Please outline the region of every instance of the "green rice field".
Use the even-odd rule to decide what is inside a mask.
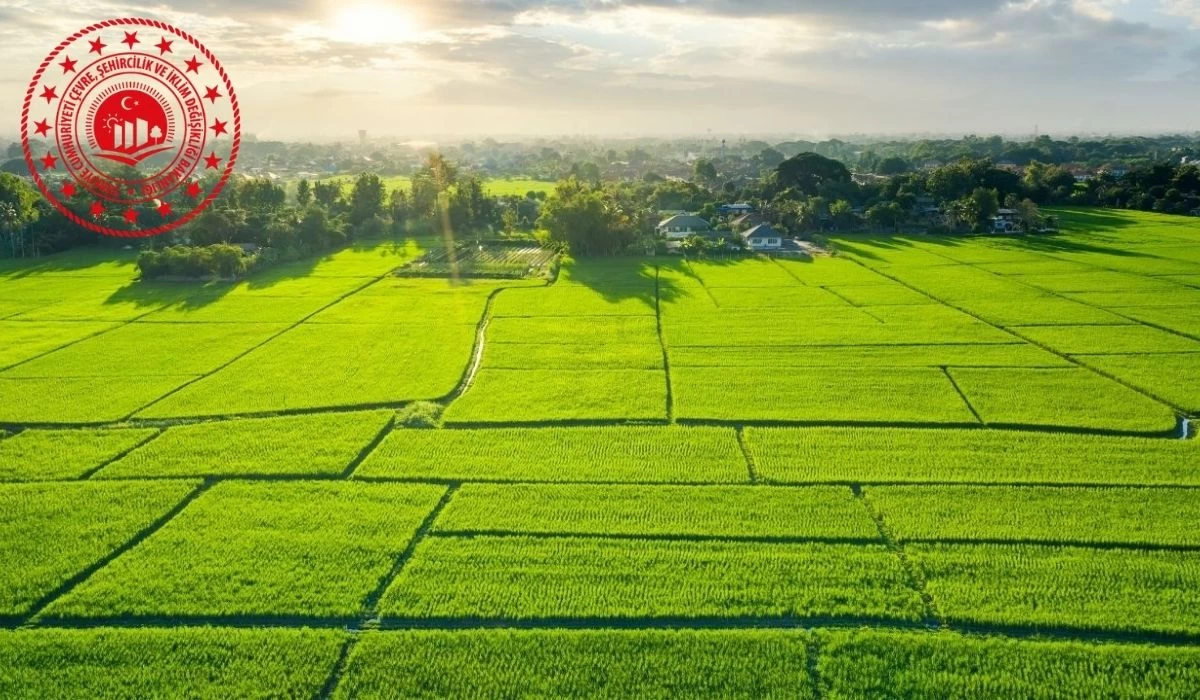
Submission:
[[[1200,221],[1126,212],[1061,211],[1062,233],[1023,237],[841,236],[831,257],[685,260],[674,256],[565,259],[555,281],[401,278],[390,272],[440,244],[432,239],[360,244],[318,259],[273,266],[233,283],[140,283],[129,251],[83,250],[0,265],[0,656],[0,697],[406,698],[411,697],[1194,698],[1200,683],[1200,443],[1191,438],[1200,407]],[[539,183],[505,181],[514,193]]]

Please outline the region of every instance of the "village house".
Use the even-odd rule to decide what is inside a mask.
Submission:
[[[657,233],[661,236],[671,240],[682,240],[694,235],[705,236],[711,232],[712,228],[707,220],[691,214],[678,214],[663,220],[656,228]]]
[[[1000,233],[1008,233],[1020,230],[1019,214],[1016,209],[1000,208],[996,216],[992,218],[993,232]]]
[[[784,235],[767,224],[760,224],[741,233],[742,238],[751,250],[779,250],[783,247]]]
[[[747,203],[734,203],[732,204],[723,204],[718,206],[717,210],[720,214],[725,215],[735,214],[744,215],[754,211],[754,207]]]

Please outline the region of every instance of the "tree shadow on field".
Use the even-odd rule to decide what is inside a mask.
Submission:
[[[1049,254],[1058,253],[1096,255],[1130,258],[1154,258],[1161,257],[1125,246],[1118,235],[1073,229],[1055,232],[1006,234],[929,234],[918,236],[910,234],[882,235],[844,235],[833,240],[839,250],[866,260],[890,263],[885,251],[908,249],[918,250],[937,247],[954,248],[970,245],[991,245],[1011,251]],[[1109,217],[1119,220],[1124,228],[1133,224],[1118,217]]]
[[[1070,232],[1115,232],[1139,225],[1145,222],[1138,222],[1136,213],[1105,209],[1061,208],[1063,209],[1047,209],[1043,212],[1057,217],[1060,228]]]
[[[240,290],[251,292],[267,290],[290,281],[309,278],[352,279],[364,280],[388,273],[387,263],[368,272],[321,275],[313,275],[320,265],[347,251],[362,253],[375,250],[384,259],[394,258],[396,268],[413,254],[414,246],[421,242],[412,238],[392,239],[357,241],[336,250],[298,260],[265,267],[237,280],[229,281],[182,280],[178,281],[153,281],[133,280],[111,294],[103,303],[110,304],[133,304],[139,308],[191,311],[216,303],[232,292]],[[310,296],[308,292],[299,291],[295,294],[282,296]],[[331,302],[336,294],[329,293]]]
[[[317,276],[313,274],[322,264],[327,263],[346,253],[364,253],[371,252],[377,255],[385,264],[379,268],[372,268],[372,272],[332,272],[318,276],[334,278],[379,276],[389,271],[386,261],[392,262],[390,269],[398,268],[405,262],[415,256],[419,245],[428,248],[433,245],[440,245],[441,241],[435,237],[404,237],[353,241],[347,245],[320,255],[276,264],[246,277],[241,281],[250,290],[267,289],[281,283],[296,279]]]
[[[649,314],[657,313],[661,306],[693,297],[708,297],[705,280],[696,272],[693,262],[681,256],[584,257],[564,261],[560,284],[583,286],[597,293],[607,301],[614,303],[634,299],[642,303]],[[751,255],[711,256],[699,260],[707,267],[735,267],[761,258]],[[747,280],[752,280],[751,273],[747,272]]]
[[[16,279],[43,274],[71,275],[105,264],[112,264],[112,270],[94,276],[121,276],[127,273],[131,276],[137,275],[135,265],[138,254],[136,250],[107,246],[86,246],[33,258],[10,258],[0,259],[0,281],[7,279]]]
[[[655,313],[659,299],[666,300],[663,293],[674,285],[667,280],[660,280],[656,268],[657,258],[643,256],[581,257],[564,259],[560,267],[559,276],[556,286],[582,286],[598,294],[606,301],[614,304],[629,300],[637,300],[647,313]]]
[[[887,255],[887,251],[921,250],[921,246],[917,245],[911,234],[896,234],[892,235],[870,234],[843,234],[832,240],[838,251],[867,260],[888,264],[894,263]],[[928,243],[933,237],[925,238],[916,239],[921,243]]]

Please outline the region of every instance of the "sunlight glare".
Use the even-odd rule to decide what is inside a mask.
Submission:
[[[412,19],[405,13],[394,8],[376,5],[357,5],[341,11],[337,14],[330,28],[329,37],[337,41],[360,44],[400,43],[415,38],[417,31]]]

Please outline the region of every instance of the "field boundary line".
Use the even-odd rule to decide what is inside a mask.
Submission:
[[[668,348],[665,338],[661,308],[661,301],[660,282],[661,270],[660,266],[655,265],[655,310],[657,333],[662,355],[662,359],[666,382],[666,417],[669,424],[675,422],[673,384]]]
[[[206,479],[195,487],[176,504],[120,545],[72,576],[36,601],[24,616],[22,627],[38,624],[38,618],[52,604],[68,594],[92,575],[137,546],[164,527],[215,484],[214,480]]]
[[[853,344],[841,343],[781,344],[739,344],[735,346],[697,344],[679,346],[690,349],[728,349],[732,347],[739,349],[769,349],[792,350],[820,349],[869,348],[952,347],[1002,347],[1025,346],[1029,343],[1017,338],[1010,341],[1004,342],[989,341],[985,342],[939,342],[919,343],[909,342],[887,343],[857,343]],[[925,306],[934,306],[939,305],[935,303]]]
[[[939,430],[985,430],[1113,437],[1168,438],[1174,437],[1179,427],[1160,430],[1146,431],[1052,425],[997,422],[985,425],[975,422],[946,422],[938,423],[911,421],[861,421],[847,420],[833,421],[811,420],[747,420],[733,421],[718,419],[682,418],[677,421],[680,425],[721,427],[741,425],[749,427],[806,429],[804,428],[864,428],[868,429],[891,428],[913,429],[934,431]],[[1071,368],[1058,368],[1066,371]]]
[[[664,427],[669,425],[664,418],[635,418],[587,419],[578,419],[539,420],[525,421],[516,420],[496,421],[450,421],[443,424],[443,429],[456,430],[511,428],[551,429],[556,428],[563,428],[657,426]],[[631,370],[639,372],[654,372],[654,370]]]
[[[100,464],[86,471],[78,477],[78,480],[87,480],[105,468],[129,455],[133,452],[145,446],[159,438],[166,432],[166,428],[158,428],[156,432],[139,441],[135,444],[125,449],[105,460]]]
[[[928,430],[986,429],[990,430],[1118,437],[1163,438],[1177,437],[1178,425],[1170,429],[1149,431],[999,422],[984,425],[974,422],[866,421],[844,420],[805,420],[682,418],[676,417],[675,424],[689,427],[771,427],[800,429],[811,428],[902,428]],[[385,410],[399,410],[419,400],[341,406],[316,407],[221,415],[147,419],[137,418],[84,423],[42,422],[0,422],[0,429],[16,433],[28,430],[89,430],[111,428],[164,428],[249,419],[278,418],[302,415],[343,414]],[[584,427],[667,426],[667,422],[660,418],[613,418],[518,421],[471,421],[451,422],[443,425],[443,430],[470,430],[504,428],[516,428],[533,430]],[[1076,368],[1059,366],[1035,369],[1071,370]]]
[[[681,617],[675,616],[490,618],[468,617],[393,617],[382,623],[378,629],[381,633],[414,630],[462,631],[496,629],[540,630],[544,629],[599,630],[704,630],[711,629],[728,630],[795,629],[812,631],[871,628],[898,631],[927,631],[935,628],[921,622],[896,618],[849,616],[787,616]],[[952,631],[958,634],[972,636],[1001,636],[1014,639],[1091,642],[1200,648],[1200,633],[1119,630],[1081,627],[955,622]],[[347,621],[341,618],[276,618],[245,616],[182,617],[148,618],[64,618],[37,625],[37,629],[87,629],[103,627],[173,629],[208,627],[279,629],[343,627]]]
[[[1086,300],[1073,298],[1070,294],[1084,294],[1089,292],[1061,292],[1047,289],[1022,279],[1025,275],[1005,275],[983,267],[976,263],[959,263],[1005,279],[1009,279],[1035,290],[1118,316],[1139,325],[1143,325],[1199,342],[1200,336],[1191,334],[1130,316],[1116,309],[1136,307],[1105,307]],[[1148,279],[1160,280],[1174,275],[1152,275],[1145,273],[1106,267],[1089,262],[1081,262],[1059,257],[1055,254],[1032,250],[1031,254],[1054,260],[1071,262],[1088,266],[1100,271],[1113,272]],[[1168,283],[1179,287],[1183,290],[1192,289],[1200,289],[1200,285],[1194,285],[1167,278]],[[1048,324],[1052,325],[1113,325],[1111,324]],[[933,254],[950,259],[946,256],[931,250]]]
[[[772,255],[765,255],[767,259],[802,287],[817,288],[823,288],[819,285],[815,285],[807,283],[786,266],[783,266],[776,256]],[[852,306],[857,306],[849,301],[843,298],[844,301]],[[813,256],[808,256],[811,261]],[[840,295],[834,295],[842,298]]]
[[[0,423],[0,429],[24,430],[29,429],[92,429],[115,428],[170,428],[191,425],[253,419],[283,418],[292,416],[357,413],[384,410],[398,410],[420,400],[415,399],[395,402],[381,402],[334,406],[282,409],[267,411],[166,418],[134,418],[95,422],[60,423],[50,422]]]
[[[818,486],[850,486],[857,484],[866,487],[976,487],[999,488],[1029,487],[1063,489],[1075,488],[1110,489],[1199,490],[1200,483],[1156,482],[1069,481],[1065,482],[1041,481],[990,481],[968,480],[835,479],[796,481],[765,479],[760,476],[757,486],[781,488],[798,488]],[[748,486],[747,481],[651,481],[592,479],[566,481],[531,478],[520,478],[409,476],[356,476],[352,480],[370,483],[421,484],[447,487],[454,484],[598,486],[622,486],[667,487],[678,486],[723,488]],[[224,481],[290,482],[301,481],[340,481],[344,478],[338,473],[288,474],[237,473],[232,474],[156,475],[125,476],[95,480],[114,483],[129,482],[179,481],[209,479],[217,483]],[[0,482],[4,486],[36,484],[66,484],[79,483],[75,477],[62,479],[6,480]]]
[[[1089,364],[1076,358],[1089,353],[1068,354],[1027,336],[1020,332],[1021,325],[1011,326],[998,326],[1029,343],[1052,353],[1073,364],[1117,383],[1167,406],[1176,412],[1177,418],[1188,415],[1188,410],[1148,390],[1136,386],[1110,373]],[[1005,280],[1014,282],[1030,289],[1070,302],[1077,303],[1102,312],[1109,313],[1138,325],[1152,328],[1194,341],[1200,341],[1200,337],[1132,317],[1113,309],[1082,300],[1074,299],[1061,292],[1052,291],[1023,280],[1017,275],[1007,276],[984,268],[975,263],[957,263],[964,266]],[[1117,272],[1142,277],[1149,277],[1138,273],[1130,273],[1085,263],[1101,271]],[[1087,325],[1108,326],[1116,324],[1049,324],[1035,327],[1053,327]],[[1165,354],[1163,353],[1094,353],[1098,354],[1121,354],[1132,355]],[[950,261],[949,257],[931,250],[933,254]]]
[[[798,276],[790,269],[782,264],[776,256],[770,255],[766,257],[776,266],[782,270],[802,287],[820,289],[830,294],[839,299],[847,305],[863,313],[880,324],[884,324],[886,322],[869,311],[865,306],[856,303],[839,293],[823,285],[810,284],[806,282]],[[835,305],[828,308],[838,308]],[[807,308],[821,308],[819,306]]]
[[[1200,349],[1195,350],[1180,350],[1158,351],[1123,351],[1071,353],[1073,357],[1083,358],[1094,357],[1124,356],[1153,356],[1155,357],[1167,355],[1196,355],[1200,354]],[[1127,326],[1118,326],[1121,327],[1129,327]]]
[[[697,543],[708,542],[742,544],[784,545],[802,545],[807,544],[869,546],[887,544],[877,537],[838,537],[808,536],[736,535],[672,533],[612,533],[559,531],[555,532],[535,531],[470,529],[472,530],[441,530],[428,533],[428,537],[438,539],[462,539],[480,537],[546,539],[575,539],[650,542],[668,542]]]
[[[1166,278],[1167,283],[1186,289],[1200,289],[1200,285],[1192,284],[1174,279],[1179,273],[1150,274],[1145,272],[1134,271],[1104,266],[1088,261],[1073,260],[1069,258],[1061,257],[1061,251],[1039,251],[1028,251],[1029,253],[1046,259],[1083,265],[1102,271],[1113,272],[1153,280],[1162,280]],[[1173,247],[1188,248],[1187,244],[1182,244],[1178,246],[1166,246]],[[1001,274],[985,268],[979,268],[994,274]],[[1182,262],[1177,258],[1164,258],[1176,262]],[[977,267],[979,263],[962,263]],[[1057,274],[1078,274],[1076,273],[1066,272]],[[1011,275],[1016,278],[1023,275]],[[1050,292],[1056,295],[1061,295],[1057,292]],[[1150,255],[1153,257],[1164,257],[1162,256]],[[1102,307],[1094,307],[1109,311]],[[1041,276],[1055,276],[1053,275],[1037,275]]]
[[[1019,538],[1007,538],[919,537],[900,540],[907,545],[994,546],[1060,548],[1088,549],[1095,550],[1141,552],[1200,552],[1200,544],[1137,542],[1106,540],[1089,541],[1083,540]]]
[[[879,323],[887,325],[885,321],[869,311],[865,305],[855,303],[848,298],[831,288],[824,286],[818,286],[814,288],[821,289],[831,294],[845,302],[849,306],[865,314]],[[829,307],[833,309],[838,307]]]
[[[976,409],[949,370],[948,366],[943,365],[939,367],[971,413],[980,424],[986,426],[987,424]]]
[[[459,488],[459,484],[451,484],[426,516],[406,546],[393,563],[391,568],[363,601],[364,614],[347,629],[349,636],[342,648],[336,661],[319,694],[319,698],[331,698],[336,691],[343,677],[353,652],[364,631],[380,628],[380,607],[383,597],[415,553],[416,548],[429,532],[437,518]]]
[[[139,413],[157,404],[204,379],[215,375],[257,350],[302,325],[311,318],[392,275],[392,270],[381,275],[368,278],[361,284],[336,297],[327,303],[268,337],[238,353],[230,359],[209,371],[198,376],[178,386],[164,394],[139,407],[124,417],[125,422],[131,420]]]
[[[378,586],[370,592],[364,602],[365,613],[357,628],[366,629],[378,626],[381,602],[387,591],[412,558],[417,548],[430,532],[436,520],[460,487],[461,483],[453,483],[448,486],[443,494],[421,523],[406,547],[395,560],[391,569],[380,581]]]
[[[850,258],[857,264],[926,296],[945,306],[965,314],[991,327],[1018,338],[1027,344],[1038,347],[1059,357],[1072,365],[1114,382],[1172,410],[1177,417],[1188,413],[1175,404],[1106,373],[1100,371],[1050,347],[1025,336],[1009,327],[997,324],[965,308],[944,300],[905,281],[888,273],[869,266],[855,258]],[[966,263],[954,263],[1006,279],[1006,277]],[[1024,283],[1019,283],[1041,291],[1046,290]],[[1100,307],[1091,307],[1099,310],[1109,311]],[[947,260],[952,260],[944,256],[939,256]],[[1073,301],[1066,297],[1060,297],[1069,301]],[[1178,431],[1177,425],[1173,433]]]
[[[759,485],[759,480],[757,466],[752,450],[745,432],[747,427],[743,425],[738,425],[735,430],[736,438],[740,449],[746,462],[748,472],[749,482],[753,485]]]
[[[860,484],[852,484],[850,488],[854,496],[862,505],[877,528],[881,537],[887,546],[896,556],[911,585],[922,601],[925,612],[925,620],[928,626],[943,629],[949,629],[934,600],[926,588],[926,582],[918,566],[912,562],[905,551],[902,543],[896,540],[888,528],[882,515],[871,505]]]
[[[145,317],[167,307],[166,306],[156,308],[123,321],[111,321],[114,325],[49,349],[30,357],[0,368],[0,372],[4,372],[80,343],[106,334],[132,324]],[[56,321],[38,321],[30,319],[25,322],[35,323],[39,322],[46,323],[56,323]],[[85,323],[105,323],[103,321],[82,320],[76,322]],[[10,320],[6,318],[1,320]]]
[[[821,658],[820,641],[816,635],[810,634],[804,641],[806,653],[806,668],[809,676],[813,683],[813,700],[823,700],[826,695],[826,690],[823,686],[823,680],[821,676],[819,663]]]
[[[340,479],[349,479],[370,454],[375,451],[390,434],[394,431],[397,426],[397,418],[394,413],[384,425],[370,441],[351,460],[343,470],[340,475]]]
[[[346,670],[350,656],[358,642],[361,632],[357,630],[346,630],[347,638],[341,646],[339,653],[321,689],[316,696],[321,700],[327,700],[332,697]]]
[[[424,519],[404,549],[396,559],[390,569],[365,599],[363,604],[364,612],[362,616],[347,628],[348,636],[341,649],[339,655],[326,680],[318,697],[324,699],[332,697],[340,683],[349,664],[349,660],[364,631],[368,629],[375,629],[379,627],[379,607],[386,592],[411,558],[416,548],[432,528],[434,522],[459,487],[455,483],[448,486],[438,501]],[[394,425],[394,419],[381,433],[380,440]]]

